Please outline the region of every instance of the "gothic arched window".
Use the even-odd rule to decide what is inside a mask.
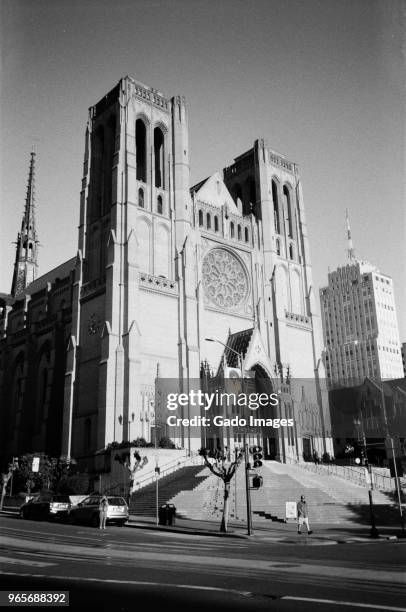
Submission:
[[[157,126],[154,130],[154,142],[155,182],[155,187],[160,188],[164,186],[164,136],[161,129]]]
[[[208,212],[206,216],[206,225],[207,229],[211,229],[211,216]]]
[[[115,116],[111,116],[107,123],[105,131],[105,149],[103,173],[104,184],[103,188],[102,207],[101,213],[103,214],[111,208],[114,196],[112,190],[113,183],[112,178],[115,148],[116,124]]]
[[[230,237],[233,238],[234,238],[235,233],[234,224],[232,221],[230,224]]]
[[[237,227],[237,236],[238,240],[241,240],[242,238],[241,226],[239,224]]]
[[[138,191],[138,205],[140,208],[144,208],[144,191],[141,187]]]
[[[198,214],[199,222],[199,227],[203,227],[204,224],[203,219],[203,213],[200,209]]]
[[[158,214],[163,214],[163,203],[162,196],[160,195],[158,195],[157,200],[157,210]]]
[[[138,119],[136,122],[136,179],[146,183],[146,178],[147,170],[146,166],[147,154],[146,156],[147,145],[146,126],[142,119]]]
[[[293,238],[293,223],[291,207],[290,195],[288,187],[285,184],[283,188],[283,192],[285,199],[286,203],[286,207],[288,222],[288,236],[289,238]]]
[[[245,242],[249,243],[249,231],[247,227],[246,226],[244,231],[245,237]]]
[[[276,241],[276,251],[277,255],[280,255],[281,254],[280,241],[278,238]]]
[[[272,197],[273,201],[274,221],[274,225],[276,233],[280,234],[280,225],[279,212],[278,191],[277,185],[275,181],[276,180],[272,180]]]
[[[219,230],[219,224],[217,215],[215,215],[214,218],[214,228],[215,232],[218,232]]]
[[[237,206],[238,210],[242,213],[243,205],[243,197],[241,185],[237,182],[234,187],[234,200]]]

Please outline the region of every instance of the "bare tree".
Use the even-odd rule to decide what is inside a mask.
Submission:
[[[236,451],[234,460],[232,462],[230,455],[230,451],[223,451],[219,449],[214,452],[213,463],[209,461],[209,449],[201,448],[199,453],[204,459],[205,464],[213,474],[222,479],[224,483],[224,495],[223,512],[220,530],[222,532],[227,532],[229,507],[229,500],[231,481],[244,456],[244,450],[240,450]]]
[[[0,510],[2,510],[3,509],[4,499],[5,498],[7,485],[15,470],[16,470],[18,466],[18,463],[14,458],[13,461],[9,463],[7,468],[7,472],[3,472],[1,475],[2,477],[2,488],[0,500]]]

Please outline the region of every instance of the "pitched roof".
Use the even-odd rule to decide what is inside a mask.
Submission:
[[[28,285],[24,291],[24,292],[16,297],[20,298],[25,294],[31,295],[45,288],[48,282],[49,283],[55,282],[56,279],[61,279],[65,278],[70,275],[71,271],[74,270],[76,263],[76,257],[73,258],[61,264],[38,278]]]
[[[229,335],[224,352],[227,365],[230,367],[239,367],[238,358],[236,354],[233,350],[240,354],[244,358],[247,352],[247,351],[253,332],[254,327],[249,329],[240,331]]]

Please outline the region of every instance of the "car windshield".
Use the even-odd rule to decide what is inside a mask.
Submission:
[[[125,506],[126,504],[125,500],[123,498],[119,497],[109,497],[108,500],[109,505],[116,506]]]

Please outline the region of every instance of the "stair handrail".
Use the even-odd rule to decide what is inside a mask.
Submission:
[[[317,473],[321,470],[326,471],[328,475],[334,475],[351,481],[364,486],[366,485],[366,469],[363,467],[336,465],[338,464],[321,464],[315,465],[309,462],[297,464],[308,470]],[[371,465],[371,473],[372,475],[374,488],[379,490],[392,491],[395,487],[394,478],[374,472]]]
[[[182,459],[180,458],[173,460],[162,467],[160,467],[160,472],[159,476],[160,478],[174,472],[184,466],[188,463],[192,462],[194,463],[197,457],[201,461],[203,467],[203,460],[199,455],[198,451],[191,451],[190,455]],[[138,480],[134,483],[132,493],[133,493],[150,484],[156,482],[156,472],[137,479]]]

